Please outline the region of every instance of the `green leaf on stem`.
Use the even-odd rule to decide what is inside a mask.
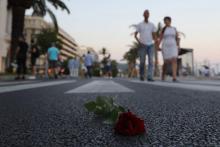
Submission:
[[[88,111],[93,112],[97,115],[98,115],[104,118],[106,120],[102,123],[107,124],[112,124],[116,123],[116,122],[118,118],[120,113],[125,112],[125,109],[121,106],[115,103],[114,104],[114,99],[111,97],[100,96],[96,98],[96,101],[89,102],[85,104],[85,108],[86,107]]]
[[[96,108],[96,106],[97,106],[95,102],[91,101],[93,102],[89,102],[84,105],[86,109],[90,112],[94,112]]]

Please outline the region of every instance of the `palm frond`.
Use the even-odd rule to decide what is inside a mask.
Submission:
[[[162,26],[160,22],[159,21],[157,28],[157,32],[156,33],[158,37],[159,37],[162,30]]]
[[[32,9],[33,7],[33,14],[32,15],[42,16],[42,17],[46,15],[46,8],[47,8],[45,0],[33,0]]]
[[[70,11],[69,9],[64,2],[61,1],[63,0],[48,0],[49,4],[50,2],[57,10],[59,8],[63,10],[66,10],[69,15]]]
[[[131,44],[133,45],[129,45],[129,51],[126,52],[123,57],[126,61],[127,60],[128,63],[135,63],[137,58],[138,58],[138,50],[140,47],[139,43],[135,41]]]
[[[179,37],[180,36],[183,36],[185,39],[186,37],[185,33],[181,32],[178,32]]]
[[[59,27],[58,29],[58,23],[55,15],[51,10],[47,8],[46,10],[47,12],[51,18],[53,22],[54,26],[56,32],[58,32]]]
[[[131,28],[132,28],[136,30],[137,26],[136,24],[133,24],[128,27]],[[133,32],[129,35],[133,36],[135,33],[136,32]]]
[[[135,28],[136,30],[137,25],[135,24],[133,24],[128,27],[130,28]]]
[[[47,6],[47,5],[46,1],[47,1],[55,7],[56,9],[61,8],[62,10],[66,10],[69,14],[70,12],[70,11],[63,1],[62,0],[33,0],[32,2],[33,13],[32,15],[42,16],[43,17],[48,13],[52,20],[55,28],[55,31],[58,31],[58,25],[57,20],[55,15]]]

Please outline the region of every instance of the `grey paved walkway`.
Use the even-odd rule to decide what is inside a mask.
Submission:
[[[96,80],[68,81],[55,81],[63,84],[53,84],[45,86],[36,86],[29,89],[22,89],[15,91],[0,93],[0,146],[3,147],[91,147],[124,147],[173,146],[183,147],[188,146],[220,146],[220,92],[195,90],[183,88],[177,88],[129,81],[119,79],[110,81],[102,80],[97,81],[105,86],[110,86],[115,85],[119,86],[113,94],[112,91],[101,92],[102,88],[96,93],[74,93],[64,94],[68,91],[78,89],[82,90],[89,85],[94,87],[98,85]],[[114,134],[112,126],[103,125],[101,120],[92,114],[87,112],[84,108],[84,103],[90,100],[94,100],[97,95],[116,96],[116,102],[122,105],[144,119],[147,127],[147,134],[141,136],[129,137],[125,137]],[[35,84],[41,85],[45,82],[50,83],[54,81],[43,81],[32,83],[24,83],[20,86]],[[120,92],[120,88],[132,90],[134,92]],[[6,85],[10,89],[13,85]]]
[[[165,87],[176,88],[192,90],[207,91],[213,91],[220,92],[220,81],[196,81],[198,80],[190,81],[185,80],[183,81],[179,81],[178,83],[174,83],[169,81],[163,81],[165,82],[159,81],[151,82],[135,80],[130,80],[131,82],[138,83],[142,83],[150,85],[153,85]]]

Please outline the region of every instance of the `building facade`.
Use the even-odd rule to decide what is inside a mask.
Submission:
[[[8,3],[8,0],[0,0],[0,73],[4,73],[6,69],[7,61],[8,54],[9,54],[10,44],[11,38],[10,40],[11,35],[12,15],[12,11],[7,7]]]
[[[81,57],[80,51],[81,49],[73,37],[72,37],[65,31],[61,28],[59,28],[58,38],[62,41],[62,44],[61,55],[64,60],[67,60],[68,58],[75,57]]]
[[[26,37],[26,40],[28,44],[31,44],[31,41],[34,40],[34,36],[42,31],[42,29],[48,29],[53,27],[53,25],[45,21],[42,17],[32,16],[26,16],[25,19],[24,33]],[[76,41],[75,41],[73,37],[72,37],[66,32],[61,28],[59,28],[58,37],[62,42],[62,47],[60,51],[61,52],[61,56],[63,60],[67,60],[68,58],[80,56],[80,48]]]

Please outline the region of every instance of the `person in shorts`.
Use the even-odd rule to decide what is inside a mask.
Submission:
[[[111,56],[109,53],[109,55],[106,59],[106,64],[105,68],[106,76],[107,77],[111,79],[112,77],[112,69],[111,60]]]
[[[58,60],[60,52],[58,48],[56,47],[55,43],[52,43],[52,46],[48,49],[47,54],[49,62],[49,68],[51,72],[54,76],[55,80],[56,79],[58,78],[57,74],[58,76],[58,70],[57,68],[58,64]]]
[[[35,78],[36,74],[36,61],[39,57],[40,55],[39,50],[37,46],[38,45],[33,45],[31,48],[31,54],[30,52],[31,56],[31,62],[32,72],[32,76],[34,76]]]
[[[86,56],[85,54],[84,63],[87,69],[87,73],[86,77],[88,78],[92,78],[92,70],[93,62],[93,58],[90,52],[89,50]]]
[[[26,68],[27,52],[29,47],[25,40],[24,36],[20,36],[19,39],[18,47],[17,48],[16,52],[17,68],[17,75],[15,79],[16,80],[23,79],[23,80],[25,79],[26,69]],[[22,73],[22,78],[21,76]]]

